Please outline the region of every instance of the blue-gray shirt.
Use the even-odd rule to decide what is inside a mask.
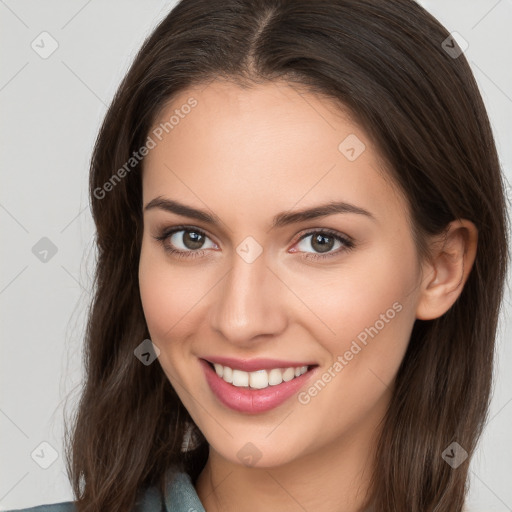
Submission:
[[[152,487],[146,490],[138,500],[135,507],[132,512],[206,512],[200,500],[188,474],[181,472],[174,472],[168,471],[166,478],[165,496],[162,496],[157,487]],[[75,512],[74,501],[43,505],[29,508],[12,510],[5,512]]]

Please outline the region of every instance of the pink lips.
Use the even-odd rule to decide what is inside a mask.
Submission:
[[[212,391],[221,403],[233,410],[249,414],[258,414],[275,408],[297,393],[316,372],[316,367],[311,369],[302,375],[291,380],[275,386],[269,386],[264,389],[252,389],[248,387],[236,387],[220,378],[206,360],[200,358],[200,363],[203,369],[207,381]],[[302,363],[265,360],[240,361],[227,358],[208,358],[212,362],[217,362],[226,366],[245,371],[254,371],[260,369],[281,368],[303,366],[311,366]]]

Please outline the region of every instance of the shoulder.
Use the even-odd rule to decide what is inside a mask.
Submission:
[[[196,512],[205,512],[205,511],[190,478],[189,474],[181,471],[177,467],[172,467],[168,469],[166,476],[165,494],[163,497],[157,486],[154,486],[143,489],[139,492],[135,505],[132,512],[189,512],[193,510]],[[75,502],[71,501],[42,505],[28,508],[8,510],[4,512],[76,512]]]
[[[41,505],[33,507],[20,509],[16,509],[5,511],[8,512],[75,512],[74,502],[70,501],[66,501],[68,502],[63,502],[52,504]]]

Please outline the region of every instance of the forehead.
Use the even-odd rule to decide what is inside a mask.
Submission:
[[[229,197],[231,206],[244,205],[244,212],[261,214],[261,204],[272,205],[274,211],[315,205],[318,201],[345,200],[388,216],[395,210],[403,212],[405,205],[395,186],[383,177],[382,162],[369,137],[350,117],[349,113],[333,101],[282,82],[271,82],[244,88],[230,82],[216,81],[182,91],[163,108],[150,133],[156,144],[144,160],[143,191],[145,203],[157,195],[186,197],[197,207],[199,198],[209,198],[206,204],[219,213]]]

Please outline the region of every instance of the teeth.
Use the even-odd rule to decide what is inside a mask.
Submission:
[[[283,380],[286,382],[292,380],[295,376],[295,369],[293,368],[287,368],[283,373]]]
[[[249,387],[256,389],[262,389],[268,387],[269,384],[268,379],[268,375],[266,370],[261,370],[249,373]]]
[[[291,367],[283,369],[276,368],[268,371],[263,369],[252,372],[247,372],[239,370],[233,369],[229,367],[214,363],[214,367],[217,375],[227,382],[237,387],[249,387],[255,389],[263,389],[269,386],[274,386],[291,380],[304,374],[307,370],[308,366],[296,367]]]
[[[214,363],[215,370],[216,372],[219,377],[223,377],[223,371],[224,367],[221,365],[217,363]]]
[[[233,370],[233,377],[232,384],[237,387],[247,387],[249,384],[249,374],[246,372],[238,370]]]
[[[283,380],[282,375],[282,371],[279,369],[271,369],[268,375],[268,381],[269,385],[276,385],[281,384]]]
[[[224,367],[223,372],[222,378],[227,382],[230,383],[232,383],[233,379],[233,371],[232,369],[228,367]]]

